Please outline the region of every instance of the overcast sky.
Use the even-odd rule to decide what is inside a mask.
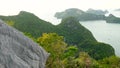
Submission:
[[[115,9],[120,8],[120,0],[0,0],[0,15],[15,15],[19,13],[19,11],[23,11],[22,10],[34,13],[36,15],[40,18],[44,19],[48,21],[52,21],[52,17],[54,16],[55,12],[58,12],[66,10],[64,9],[73,8],[78,8],[83,10],[87,10],[88,8],[99,9]],[[51,20],[50,18],[51,16]]]

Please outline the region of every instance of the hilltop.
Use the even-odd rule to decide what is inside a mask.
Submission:
[[[25,11],[21,11],[18,15],[12,16],[0,16],[1,19],[7,22],[11,22],[12,20],[13,24],[12,26],[21,31],[25,33],[31,34],[34,38],[36,38],[42,35],[42,33],[47,33],[54,32],[59,34],[65,36],[66,40],[66,42],[70,43],[71,44],[78,44],[80,42],[85,40],[86,38],[87,37],[92,40],[96,41],[95,39],[89,30],[88,30],[79,23],[79,21],[77,21],[77,20],[73,18],[73,20],[71,17],[71,21],[69,17],[62,20],[62,22],[58,25],[53,25],[50,23],[40,19],[38,17],[31,13]],[[69,23],[70,22],[72,23]]]
[[[43,34],[41,33],[48,32],[54,30],[54,25],[53,25],[50,23],[38,18],[37,16],[31,13],[25,11],[21,11],[18,15],[12,16],[0,16],[0,18],[9,24],[12,24],[12,26],[21,31],[25,33],[30,34],[34,37],[36,38],[40,36],[41,35]]]

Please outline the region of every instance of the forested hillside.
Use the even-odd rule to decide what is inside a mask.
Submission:
[[[34,37],[36,38],[40,36],[41,35],[43,34],[41,33],[48,32],[52,32],[50,31],[54,30],[54,25],[53,25],[50,23],[38,18],[38,17],[31,13],[25,11],[21,11],[18,15],[12,16],[0,16],[0,20],[1,19],[5,21],[9,24],[11,25],[12,23],[12,26],[21,31],[25,33],[30,34]]]
[[[80,44],[78,43],[89,39],[92,40],[96,41],[95,39],[89,30],[88,30],[80,24],[78,20],[75,19],[77,18],[71,17],[70,17],[63,19],[61,23],[58,25],[57,26],[53,25],[50,23],[40,19],[38,17],[31,13],[23,11],[21,11],[18,15],[14,16],[0,16],[1,19],[5,21],[10,25],[12,24],[12,26],[21,31],[25,33],[25,34],[29,34],[33,36],[32,37],[36,38],[40,36],[44,33],[48,33],[53,32],[58,33],[58,34],[63,36],[65,37],[65,41],[70,44]]]
[[[116,57],[112,60],[120,59],[119,58],[115,56],[115,53],[113,47],[108,44],[103,43],[99,42],[97,42],[90,31],[81,25],[77,19],[73,17],[69,17],[62,19],[61,23],[58,25],[53,25],[50,23],[40,19],[38,17],[31,13],[23,11],[21,11],[18,15],[12,16],[0,16],[1,19],[5,21],[8,25],[12,26],[21,31],[27,36],[31,38],[36,42],[43,46],[45,50],[49,52],[51,54],[49,58],[48,59],[46,66],[48,68],[64,68],[62,67],[69,68],[74,68],[87,67],[85,66],[99,68],[100,66],[104,67],[104,65],[107,65],[106,60],[108,60],[110,59],[107,57],[112,57],[110,56]],[[103,60],[105,62],[105,64],[102,64]],[[116,63],[117,67],[118,65],[120,63]],[[87,64],[86,65],[88,59],[89,63]],[[108,64],[109,67],[111,65],[109,64]],[[109,59],[107,59],[104,58],[108,58]],[[108,61],[110,62],[112,61]],[[72,61],[69,61],[70,60]],[[102,61],[99,61],[100,60]],[[77,65],[79,66],[76,66]]]

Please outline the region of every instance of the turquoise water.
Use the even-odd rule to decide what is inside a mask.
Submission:
[[[106,21],[101,20],[99,21],[92,21],[80,22],[83,26],[90,30],[96,39],[97,40],[100,42],[103,42],[109,44],[114,47],[116,55],[119,56],[120,56],[120,24],[117,24],[113,23],[115,24],[111,23],[106,23]]]

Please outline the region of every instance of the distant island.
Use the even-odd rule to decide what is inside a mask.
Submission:
[[[113,16],[115,15],[110,14],[109,16],[105,16],[106,12],[107,13],[109,12],[106,10],[104,11],[100,10],[88,9],[86,12],[76,8],[70,8],[72,9],[68,9],[62,12],[57,12],[55,15],[56,18],[59,19],[63,19],[69,17],[77,17],[75,18],[79,21],[89,21],[100,20],[104,20],[108,23],[120,23],[120,18]]]
[[[101,14],[97,15],[98,14],[94,14],[88,11],[86,12],[76,8],[70,8],[72,9],[68,9],[62,12],[57,12],[55,15],[56,18],[59,19],[63,19],[69,17],[76,17],[78,19],[76,20],[83,21],[96,20],[104,20],[105,18],[105,16]],[[93,11],[95,11],[94,9]],[[91,11],[92,11],[92,10],[91,9]],[[98,11],[98,10],[97,9],[97,11]]]
[[[120,18],[113,16],[115,15],[110,14],[107,18],[106,16],[106,20],[105,18],[106,22],[111,23],[120,23]]]
[[[101,10],[95,10],[90,8],[90,9],[87,10],[86,13],[90,13],[98,15],[104,15],[108,13],[108,11],[106,9],[105,11]]]

